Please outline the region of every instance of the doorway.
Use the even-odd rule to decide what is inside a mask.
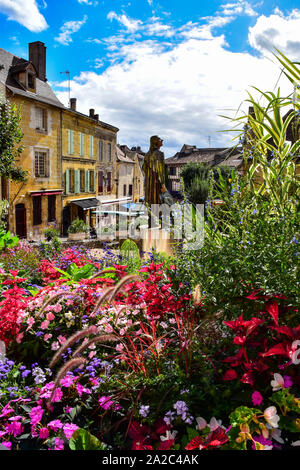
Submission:
[[[16,230],[16,235],[20,238],[26,238],[27,236],[27,230],[26,213],[26,209],[24,204],[16,204],[15,209]]]

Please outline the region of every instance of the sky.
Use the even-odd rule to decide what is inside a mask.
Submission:
[[[234,125],[223,116],[234,117],[247,110],[247,92],[255,93],[254,86],[265,91],[274,91],[278,85],[286,95],[292,91],[273,54],[275,46],[291,59],[300,61],[300,0],[269,0],[263,1],[227,0],[0,0],[0,47],[28,60],[28,42],[43,41],[47,48],[47,79],[60,100],[68,107],[68,83],[66,71],[70,72],[71,97],[77,98],[77,110],[87,114],[92,107],[101,120],[119,128],[117,143],[140,147],[145,151],[149,150],[149,136],[157,134],[165,141],[162,149],[167,157],[173,156],[185,144],[201,147],[226,147],[234,144],[235,133],[230,130]]]

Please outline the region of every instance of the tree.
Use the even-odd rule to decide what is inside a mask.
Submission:
[[[23,134],[20,128],[21,117],[19,108],[17,108],[15,104],[11,104],[8,100],[0,100],[0,176],[15,181],[25,181],[26,179],[27,172],[16,164],[16,160],[21,154],[24,147],[20,143],[23,137]]]

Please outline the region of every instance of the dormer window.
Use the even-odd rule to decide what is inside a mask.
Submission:
[[[34,74],[29,71],[27,73],[27,85],[28,89],[35,91],[35,78]]]

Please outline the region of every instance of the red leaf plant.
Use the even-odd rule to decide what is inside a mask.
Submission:
[[[194,438],[189,442],[185,448],[187,450],[193,450],[197,449],[201,450],[208,449],[212,449],[219,446],[223,445],[229,441],[228,437],[224,429],[220,427],[219,427],[213,431],[209,434],[205,440],[200,436],[198,436]]]
[[[233,343],[239,348],[235,355],[225,358],[223,362],[228,363],[231,368],[224,373],[223,380],[227,381],[239,378],[241,382],[254,386],[255,381],[258,379],[268,380],[278,369],[283,369],[291,366],[292,349],[292,345],[295,340],[300,339],[300,325],[292,328],[286,325],[279,325],[279,320],[284,321],[284,314],[290,311],[292,307],[286,307],[284,304],[280,306],[277,300],[272,300],[269,296],[265,296],[265,310],[258,313],[257,317],[253,317],[249,320],[244,320],[242,313],[238,319],[224,322],[235,334]],[[262,294],[258,295],[258,290],[246,297],[250,300],[262,299]],[[284,301],[286,297],[278,295],[274,298]],[[296,313],[298,309],[293,308],[293,309]]]

